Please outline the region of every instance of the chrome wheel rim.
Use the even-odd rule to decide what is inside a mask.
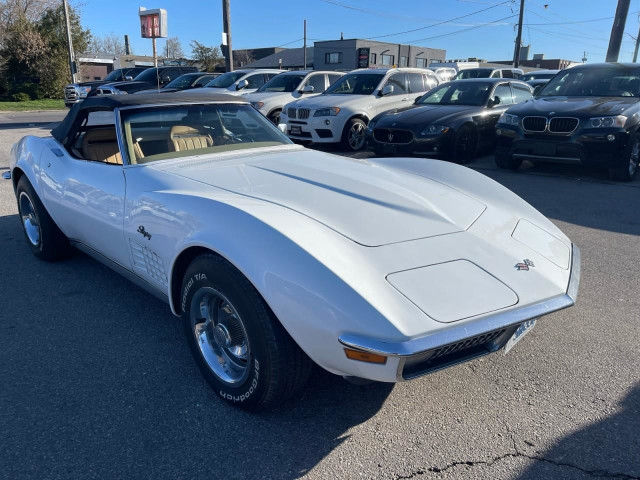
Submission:
[[[470,154],[472,147],[472,137],[471,132],[466,128],[461,134],[458,143],[458,152],[461,156],[466,158]]]
[[[350,147],[354,150],[359,150],[363,147],[365,139],[365,128],[363,124],[359,122],[353,124],[350,128],[348,135],[348,142]]]
[[[281,112],[276,112],[270,117],[272,118],[272,122],[277,126],[280,122],[280,118]]]
[[[236,309],[222,293],[210,287],[203,287],[196,291],[192,299],[190,308],[191,330],[202,356],[212,373],[220,380],[230,385],[240,384],[247,378],[249,371],[250,348],[248,338],[244,324]]]
[[[629,174],[632,178],[638,166],[640,158],[640,140],[635,139],[632,150],[630,155],[629,166]]]
[[[20,193],[19,200],[19,208],[24,230],[29,241],[34,246],[39,246],[41,234],[39,221],[31,200],[25,191]]]

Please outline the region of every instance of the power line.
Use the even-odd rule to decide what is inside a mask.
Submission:
[[[518,14],[513,14],[513,15],[480,25],[478,25],[462,29],[447,33],[424,38],[404,41],[403,43],[415,43],[438,38],[444,37],[468,31],[498,23],[505,20],[518,16]]]

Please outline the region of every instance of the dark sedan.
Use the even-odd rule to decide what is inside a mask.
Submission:
[[[473,159],[477,151],[482,148],[495,145],[495,125],[502,113],[515,103],[523,102],[532,98],[532,88],[525,83],[517,80],[493,79],[484,78],[453,81],[436,87],[417,99],[413,106],[385,112],[373,118],[369,123],[367,129],[367,145],[380,155],[397,154],[431,154],[442,155],[460,163],[465,163]]]
[[[631,181],[636,173],[640,156],[640,65],[632,64],[609,63],[576,66],[558,74],[545,85],[534,100],[525,104],[512,107],[501,117],[497,127],[496,163],[499,167],[517,169],[525,158],[534,162],[550,162],[594,165],[607,168],[611,179],[621,181]]]
[[[215,78],[222,74],[195,72],[193,73],[187,73],[180,76],[169,82],[163,87],[159,89],[148,89],[139,91],[135,93],[167,93],[204,87],[205,85]]]

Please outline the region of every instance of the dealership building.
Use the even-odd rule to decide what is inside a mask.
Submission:
[[[426,68],[433,62],[443,62],[446,57],[446,50],[436,49],[420,46],[381,42],[359,39],[342,39],[331,41],[318,41],[314,42],[313,65],[315,70],[337,70],[348,71],[358,68],[365,68],[411,67]]]

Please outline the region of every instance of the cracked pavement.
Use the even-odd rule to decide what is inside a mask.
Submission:
[[[4,256],[0,278],[0,479],[130,478],[319,479],[331,478],[400,479],[640,479],[640,307],[638,263],[640,256],[640,176],[631,184],[611,184],[602,173],[566,166],[529,166],[519,173],[497,171],[490,156],[477,159],[471,166],[515,191],[554,221],[582,249],[582,286],[576,307],[545,317],[506,357],[502,352],[403,384],[356,386],[316,369],[304,394],[275,412],[252,416],[221,403],[201,378],[184,342],[182,328],[162,303],[82,254],[57,264],[41,263],[31,255],[23,239],[9,182],[0,181],[0,248]],[[0,117],[0,170],[5,169],[11,143],[27,133],[46,135],[54,117],[22,114],[18,120]]]

